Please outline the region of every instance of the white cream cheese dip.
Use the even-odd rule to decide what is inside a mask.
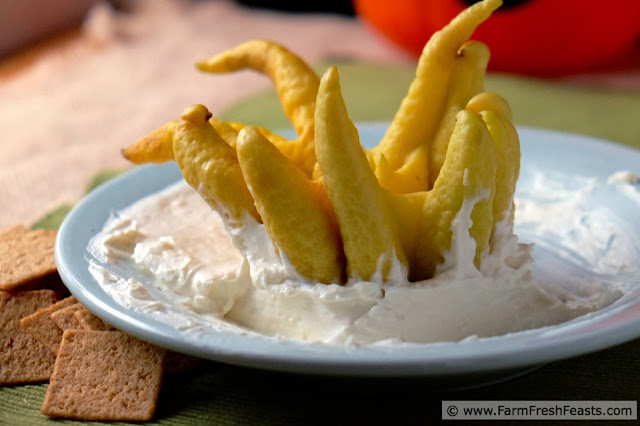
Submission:
[[[540,251],[542,268],[533,268],[532,244],[521,244],[513,234],[506,236],[494,246],[478,271],[472,263],[475,241],[469,235],[471,205],[463,206],[454,223],[454,242],[433,279],[410,283],[405,280],[400,262],[395,262],[387,283],[376,277],[370,281],[352,280],[345,285],[313,283],[299,275],[289,263],[278,256],[263,226],[248,219],[243,230],[231,230],[229,235],[219,217],[185,182],[181,181],[113,215],[104,228],[90,243],[89,251],[96,258],[90,262],[90,271],[104,290],[120,304],[147,313],[188,333],[210,328],[314,342],[357,344],[406,342],[423,343],[495,336],[557,324],[605,307],[630,290],[612,277],[628,269],[638,270],[637,259],[628,249],[635,247],[623,224],[607,221],[598,227],[602,212],[592,210],[588,197],[604,186],[625,186],[623,193],[633,194],[640,206],[640,197],[626,174],[607,181],[588,180],[573,183],[567,188],[556,185],[541,174],[529,188],[534,195],[537,184],[544,188],[545,199],[528,196],[517,200],[516,223]],[[552,243],[562,237],[562,243],[557,247]]]

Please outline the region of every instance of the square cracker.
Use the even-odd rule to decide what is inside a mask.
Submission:
[[[146,421],[153,417],[162,381],[165,350],[156,346],[119,331],[65,330],[51,380],[41,410],[45,414],[51,416],[87,420],[122,421]]]
[[[200,368],[205,365],[206,361],[202,359],[173,351],[167,350],[164,362],[164,370],[165,374],[176,374],[189,372]],[[80,309],[73,314],[80,325],[80,328],[86,330],[100,330],[104,331],[116,329],[98,317],[87,309]],[[71,307],[65,309],[70,309]]]
[[[81,329],[80,325],[74,316],[75,312],[86,308],[80,303],[76,303],[69,306],[67,306],[54,312],[50,316],[52,321],[63,331],[69,329]]]
[[[62,330],[55,324],[51,318],[51,314],[61,309],[78,303],[77,299],[72,295],[48,307],[39,310],[33,314],[22,319],[20,323],[25,330],[33,336],[40,342],[49,348],[52,353],[57,354],[62,337]]]
[[[76,311],[74,314],[75,319],[79,324],[82,329],[88,330],[107,331],[116,329],[98,317],[86,308]]]
[[[29,383],[48,380],[52,372],[56,356],[50,352],[48,348],[39,342],[22,328],[20,324],[20,319],[54,303],[56,299],[55,293],[51,289],[25,292],[8,292],[0,291],[0,385],[24,383]]]
[[[22,225],[15,225],[0,232],[0,290],[12,290],[35,279],[43,277],[57,271],[54,256],[54,250],[56,231],[44,230],[31,230]]]

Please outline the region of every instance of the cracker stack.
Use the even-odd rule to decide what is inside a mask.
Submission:
[[[165,350],[119,331],[94,331],[69,329],[64,331],[62,340],[51,379],[41,410],[46,415],[87,420],[107,420],[144,421],[152,418],[162,382]]]
[[[164,371],[182,371],[198,364],[193,358],[172,352],[169,358],[166,350],[116,330],[89,311],[61,285],[54,259],[55,231],[33,230],[19,224],[0,232],[0,386],[50,381],[41,410],[46,415],[71,419],[117,421],[143,421],[152,419],[156,406]],[[172,360],[165,366],[165,358]]]

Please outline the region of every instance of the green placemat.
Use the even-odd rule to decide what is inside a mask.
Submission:
[[[441,400],[637,400],[640,393],[640,339],[605,350],[549,364],[518,378],[474,389],[454,392],[436,392],[432,380],[418,378],[411,380],[364,380],[282,374],[220,364],[211,362],[202,371],[179,377],[168,377],[164,382],[159,405],[152,425],[218,425],[249,424],[253,425],[400,424],[427,424],[441,419]],[[640,147],[640,96],[623,92],[585,89],[539,80],[502,75],[489,75],[486,90],[499,92],[508,99],[512,107],[516,124],[543,127],[590,135]],[[339,67],[344,96],[352,118],[356,121],[390,120],[396,110],[413,76],[413,68],[408,66],[396,67],[344,62]],[[82,422],[49,419],[39,412],[47,384],[24,386],[0,387],[0,425],[50,425]],[[225,119],[257,124],[273,129],[290,127],[273,90],[269,90],[239,103],[222,114]],[[71,206],[61,206],[33,226],[55,229]],[[98,184],[119,171],[99,174],[94,184]],[[320,63],[316,68],[320,73],[327,67]],[[564,420],[563,425],[583,424]]]

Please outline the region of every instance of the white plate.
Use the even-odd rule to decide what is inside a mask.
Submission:
[[[89,272],[88,267],[91,256],[87,250],[88,241],[99,232],[111,214],[181,179],[179,169],[172,163],[138,167],[98,188],[76,205],[66,218],[59,231],[56,247],[56,261],[62,278],[72,293],[88,308],[111,324],[136,336],[171,349],[221,362],[284,372],[365,377],[417,377],[439,383],[440,388],[482,384],[512,376],[550,362],[610,347],[640,337],[640,272],[635,267],[614,279],[625,280],[633,292],[602,311],[559,325],[512,335],[467,341],[460,343],[445,342],[432,344],[348,346],[299,343],[271,338],[216,331],[197,341],[188,338],[184,331],[144,313],[122,307],[105,293]],[[522,146],[522,168],[518,191],[528,187],[536,171],[569,176],[603,178],[621,170],[640,172],[640,152],[611,143],[577,135],[530,128],[519,128]],[[640,235],[640,216],[636,214],[638,205],[604,194],[601,200],[632,223]],[[386,123],[361,123],[359,127],[363,146],[374,144],[382,137]]]

